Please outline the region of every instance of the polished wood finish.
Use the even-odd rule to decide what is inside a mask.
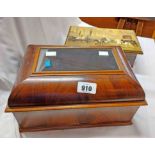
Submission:
[[[81,20],[91,25],[102,28],[111,28],[128,29],[134,30],[136,31],[136,35],[141,36],[152,38],[155,38],[153,34],[154,34],[155,28],[155,18],[153,17],[80,17]]]
[[[20,130],[22,132],[27,132],[45,130],[60,129],[71,128],[86,127],[107,126],[124,125],[128,125],[132,124],[131,120],[136,112],[138,110],[139,106],[146,105],[146,101],[141,101],[139,102],[122,102],[103,104],[104,103],[96,104],[72,105],[58,106],[45,106],[39,107],[41,106],[29,107],[16,107],[12,108],[8,107],[6,109],[7,112],[13,112],[19,124]]]
[[[79,127],[87,127],[109,125],[124,125],[131,124],[131,119],[139,107],[143,105],[147,105],[144,92],[142,88],[133,73],[127,61],[125,56],[120,47],[90,47],[84,48],[86,51],[93,48],[101,50],[112,49],[113,55],[118,66],[118,70],[108,70],[64,71],[48,71],[36,72],[36,68],[38,61],[41,48],[70,49],[76,49],[71,47],[63,46],[29,45],[18,74],[17,79],[8,100],[8,107],[6,108],[6,112],[13,112],[19,124],[20,131],[32,131],[54,129],[59,129]],[[97,90],[96,94],[91,94],[77,93],[77,81],[92,82],[97,84]]]
[[[121,59],[120,55],[124,55],[120,48],[113,48],[113,54],[116,60],[120,70],[114,70],[110,71],[106,70],[84,71],[53,71],[39,72],[35,72],[38,60],[40,48],[39,46],[35,46],[36,50],[28,50],[26,58],[26,62],[33,62],[34,64],[32,65],[28,63],[24,63],[21,68],[26,68],[26,70],[21,70],[17,79],[17,83],[15,85],[9,99],[8,103],[10,107],[31,106],[37,106],[58,105],[79,104],[90,103],[107,102],[111,102],[135,100],[144,100],[144,93],[141,87],[136,81],[134,76],[130,76],[129,67],[127,64],[126,59]],[[96,83],[98,88],[96,95],[88,94],[77,93],[76,91],[77,84],[79,81],[92,82]],[[25,72],[29,72],[29,75],[25,74],[23,78],[21,78],[25,80],[20,81],[21,76],[19,75]],[[31,53],[35,55],[30,58]],[[103,48],[100,46],[99,50]],[[79,65],[81,64],[79,58]],[[44,76],[48,74],[50,76]],[[88,47],[84,50],[89,49]],[[106,47],[107,49],[110,47]],[[128,73],[129,75],[125,74]]]
[[[20,131],[22,132],[27,131],[37,131],[41,130],[58,129],[70,128],[81,127],[87,127],[111,125],[127,125],[131,124],[131,120],[134,114],[137,110],[139,106],[130,106],[128,107],[114,107],[86,108],[71,109],[55,110],[37,111],[21,112],[14,112],[14,114],[18,121],[20,127]]]

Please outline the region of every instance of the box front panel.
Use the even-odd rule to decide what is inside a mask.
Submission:
[[[42,111],[22,112],[15,112],[14,114],[19,124],[19,126],[21,131],[35,131],[39,130],[58,129],[68,128],[85,127],[95,126],[114,125],[126,125],[131,123],[131,120],[133,116],[139,107],[137,106],[131,106],[127,107],[116,107],[96,108],[90,108],[76,109],[56,110]]]

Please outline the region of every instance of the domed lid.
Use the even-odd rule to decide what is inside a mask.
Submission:
[[[19,71],[16,82],[13,88],[7,104],[11,107],[41,106],[69,105],[86,104],[90,104],[97,103],[95,104],[106,103],[104,104],[112,103],[132,101],[144,101],[145,99],[144,91],[135,77],[127,61],[125,56],[120,47],[96,47],[78,48],[62,46],[56,46],[30,45],[26,53]]]

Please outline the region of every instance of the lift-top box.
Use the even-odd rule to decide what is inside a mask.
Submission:
[[[65,45],[75,47],[79,47],[102,46],[121,46],[131,66],[133,67],[135,60],[137,55],[142,55],[143,53],[138,40],[134,31],[132,30],[113,29],[103,28],[86,27],[72,26],[71,26],[68,33],[66,40]]]
[[[29,45],[21,66],[15,83],[9,98],[6,112],[13,112],[19,124],[20,131],[32,131],[52,129],[59,129],[79,127],[88,127],[108,125],[126,125],[130,124],[133,117],[138,108],[142,105],[146,105],[144,92],[128,64],[125,56],[120,47],[96,47],[74,48],[63,46]]]

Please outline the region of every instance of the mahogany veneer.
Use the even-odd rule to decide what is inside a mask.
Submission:
[[[19,71],[18,76],[8,100],[8,107],[6,108],[6,112],[13,112],[19,124],[20,131],[32,131],[52,129],[59,129],[79,127],[85,127],[109,125],[126,125],[130,124],[133,117],[138,108],[143,105],[147,105],[144,92],[128,64],[125,56],[120,47],[96,47],[74,48],[63,46],[29,45],[28,48]],[[96,93],[86,92],[78,92],[77,88],[79,82],[96,83]],[[51,67],[49,63],[49,62],[51,62]]]

